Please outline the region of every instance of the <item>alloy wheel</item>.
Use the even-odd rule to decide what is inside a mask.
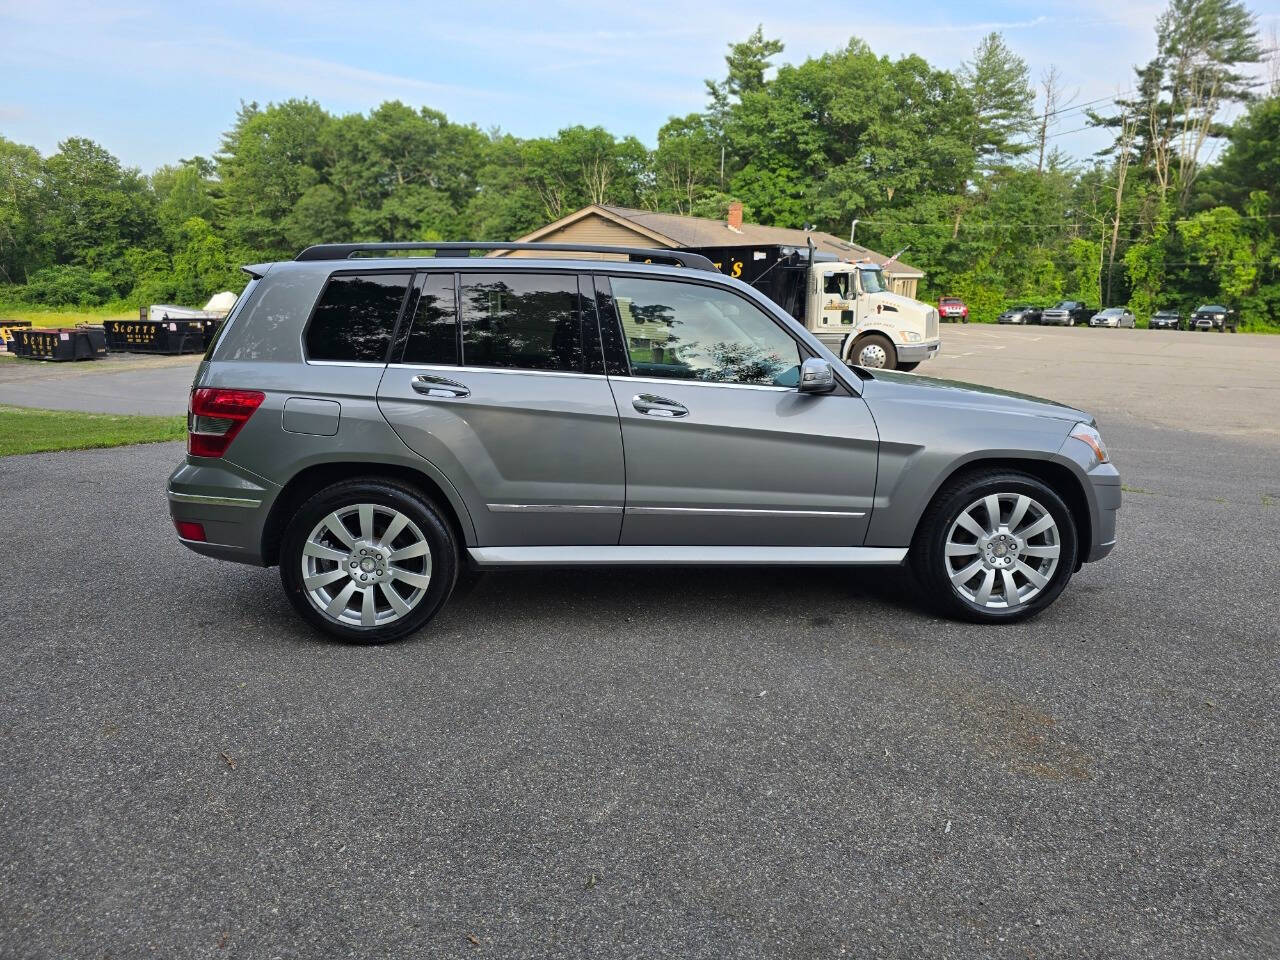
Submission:
[[[406,616],[423,600],[432,576],[431,549],[421,529],[404,513],[382,504],[360,503],[337,509],[316,523],[303,546],[301,565],[304,590],[310,603],[320,612],[339,623],[362,627],[385,626]]]
[[[1018,493],[1000,492],[986,495],[962,510],[948,530],[943,559],[946,574],[956,592],[965,600],[985,609],[1013,609],[1031,601],[1050,584],[1058,565],[1061,548],[1061,539],[1057,524],[1050,512],[1034,498]]]

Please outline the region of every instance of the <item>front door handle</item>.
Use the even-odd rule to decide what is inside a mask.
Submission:
[[[689,411],[686,407],[679,403],[665,398],[649,394],[643,394],[633,397],[632,404],[637,411],[648,416],[668,418],[678,418],[687,416]]]
[[[411,386],[414,391],[427,397],[448,398],[464,398],[470,396],[470,390],[464,385],[455,381],[442,377],[427,375],[416,375],[411,380]]]

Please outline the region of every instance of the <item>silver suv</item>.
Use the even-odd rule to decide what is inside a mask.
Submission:
[[[460,577],[486,568],[558,565],[895,565],[914,578],[922,598],[949,615],[987,623],[1018,620],[1049,606],[1083,562],[1101,559],[1114,547],[1121,480],[1089,415],[1055,403],[973,386],[846,366],[772,302],[693,253],[556,244],[333,244],[307,249],[292,262],[247,267],[251,281],[197,370],[190,401],[188,455],[168,480],[170,511],[183,544],[208,556],[280,568],[284,589],[300,615],[319,629],[358,643],[393,641],[421,628],[444,605]],[[563,258],[573,251],[615,259]]]

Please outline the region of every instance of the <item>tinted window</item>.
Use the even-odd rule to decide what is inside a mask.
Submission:
[[[730,292],[702,285],[619,277],[611,278],[613,296],[629,355],[632,375],[725,383],[794,386],[798,383],[799,346],[775,321],[746,300]]]
[[[582,362],[582,352],[576,274],[510,274],[463,274],[460,299],[463,336],[463,361],[465,365],[542,370],[580,371]]]
[[[313,314],[306,335],[307,357],[312,360],[363,362],[385,362],[395,323],[409,283],[409,274],[370,274],[354,276],[335,276],[330,279]]]
[[[403,357],[404,363],[454,365],[458,364],[458,331],[454,279],[454,274],[429,274],[419,279],[420,291],[413,314],[408,338]]]

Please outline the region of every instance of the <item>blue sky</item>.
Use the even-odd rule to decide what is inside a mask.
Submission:
[[[144,172],[182,157],[214,153],[241,100],[265,102],[308,95],[335,112],[364,111],[389,98],[434,107],[454,119],[534,137],[576,123],[603,125],[616,134],[631,133],[650,145],[664,120],[705,106],[703,78],[721,76],[727,43],[744,38],[759,23],[787,44],[780,60],[797,62],[860,36],[881,54],[919,53],[938,66],[957,67],[984,33],[998,29],[1038,76],[1052,62],[1079,103],[1129,90],[1133,66],[1153,53],[1153,24],[1164,0],[1047,0],[1037,3],[900,0],[896,3],[674,2],[453,2],[439,5],[388,2],[338,3],[314,0],[166,4],[147,0],[0,0],[0,58],[7,78],[0,88],[0,134],[51,153],[67,135],[89,136]],[[1085,120],[1079,110],[1062,116],[1055,143],[1079,156],[1099,145],[1097,133],[1073,133]],[[1280,0],[1255,0],[1253,6],[1267,41],[1280,24]]]

